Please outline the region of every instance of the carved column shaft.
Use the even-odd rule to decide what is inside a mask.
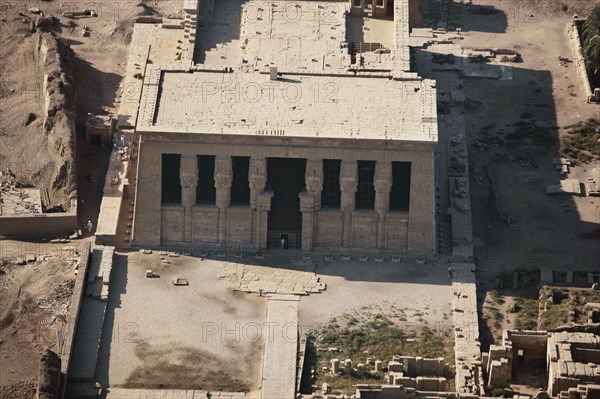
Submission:
[[[315,242],[317,231],[317,213],[321,207],[321,198],[323,186],[323,163],[322,159],[308,159],[306,166],[305,177],[306,193],[300,193],[302,217],[302,250],[311,250]]]
[[[270,210],[271,204],[271,200],[274,194],[272,191],[263,191],[257,195],[256,202],[256,225],[255,229],[256,231],[257,249],[263,249],[267,247],[267,236],[268,218],[268,214]]]
[[[392,185],[392,167],[391,162],[377,162],[375,171],[374,186],[376,195],[375,198],[375,210],[378,214],[376,247],[380,249],[385,249],[386,245],[386,219],[390,204],[390,193]]]
[[[311,250],[313,246],[314,233],[315,229],[315,219],[316,215],[315,210],[314,196],[308,192],[302,192],[299,194],[300,204],[300,209],[302,213],[302,250]]]
[[[306,165],[305,180],[306,188],[307,192],[313,196],[314,200],[314,210],[317,211],[321,208],[321,197],[323,186],[323,163],[322,159],[308,159]]]
[[[260,238],[262,225],[258,208],[258,196],[263,193],[266,185],[267,177],[267,162],[265,158],[254,158],[250,158],[248,178],[250,190],[250,206],[252,209],[252,220],[251,235],[252,233],[251,242],[258,248],[260,248]]]
[[[264,191],[266,185],[267,179],[267,162],[265,158],[254,158],[254,157],[250,159],[249,167],[249,171],[248,178],[250,190],[250,205],[252,208],[256,208],[257,195]]]
[[[215,171],[214,176],[216,192],[216,204],[219,209],[218,228],[218,240],[220,244],[225,244],[227,237],[227,209],[230,205],[232,177],[232,161],[231,157],[222,157],[218,156],[215,161]]]
[[[198,168],[197,157],[194,155],[181,155],[180,172],[180,180],[182,191],[182,204],[184,208],[184,241],[188,242],[192,241],[193,223],[193,207],[196,202],[196,190],[198,178]]]
[[[355,209],[355,205],[357,186],[357,161],[343,161],[341,164],[340,176],[341,198],[341,209],[344,215],[343,222],[342,247],[348,248],[352,246],[351,239],[351,232],[352,213]]]

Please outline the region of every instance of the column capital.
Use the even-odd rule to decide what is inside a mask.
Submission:
[[[183,189],[197,188],[198,172],[197,157],[185,154],[182,154],[181,158],[180,169],[180,182]]]
[[[271,207],[271,200],[274,195],[274,191],[263,191],[257,195],[256,205],[257,209],[257,211],[270,211]]]
[[[302,192],[299,194],[300,204],[300,208],[301,212],[314,212],[315,210],[315,198],[314,194],[304,191],[306,192]]]
[[[374,183],[374,188],[377,193],[388,193],[391,191],[392,183],[392,167],[391,162],[387,161],[377,161],[375,170]]]
[[[340,177],[340,186],[342,192],[357,192],[357,177],[358,165],[356,161],[347,161],[343,160],[341,164]]]
[[[305,178],[306,188],[308,192],[321,192],[323,185],[323,163],[322,159],[308,159],[306,165]]]
[[[265,157],[258,158],[252,157],[249,163],[249,171],[248,175],[249,187],[254,190],[259,191],[263,191],[265,188],[267,180],[267,162]]]
[[[232,182],[233,177],[232,168],[232,160],[230,156],[225,157],[221,156],[217,156],[215,160],[215,170],[214,174],[215,188],[220,189],[225,189],[230,187]]]

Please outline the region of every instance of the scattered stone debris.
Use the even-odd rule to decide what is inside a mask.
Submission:
[[[582,195],[581,182],[577,179],[566,179],[561,181],[556,185],[546,185],[546,195],[567,194],[580,196]]]
[[[185,286],[189,285],[189,283],[187,279],[183,278],[175,278],[174,280],[173,278],[172,284],[176,286]]]

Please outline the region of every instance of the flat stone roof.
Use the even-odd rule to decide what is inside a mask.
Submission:
[[[191,71],[149,64],[144,84],[137,129],[141,132],[149,132],[248,135],[268,135],[302,137],[392,140],[424,142],[437,142],[437,113],[434,81],[417,79],[409,80],[394,80],[389,76],[370,74],[356,76],[352,73],[331,75],[287,74],[283,71],[278,80],[270,80],[269,73],[249,72]]]
[[[299,68],[315,72],[331,69],[340,69],[350,65],[350,58],[347,48],[341,47],[346,41],[346,14],[349,9],[348,1],[278,1],[271,3],[259,1],[249,1],[243,5],[240,35],[243,59],[249,64],[259,66],[274,64],[287,69]]]

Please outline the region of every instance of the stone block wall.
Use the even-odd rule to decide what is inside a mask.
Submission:
[[[447,382],[446,378],[441,377],[437,378],[433,377],[416,377],[416,389],[420,391],[425,391],[434,392],[445,391]]]
[[[342,234],[343,212],[336,210],[324,210],[317,213],[317,238],[316,242],[317,246],[324,248],[338,248],[342,246]]]
[[[62,377],[61,382],[61,397],[64,397],[66,390],[66,383],[69,374],[73,349],[78,323],[81,306],[85,289],[85,284],[91,257],[91,244],[85,241],[82,246],[78,269],[78,273],[75,282],[67,323],[65,327],[65,331],[61,338],[59,350],[59,354],[61,359],[61,373]]]
[[[218,221],[219,209],[213,205],[201,206],[195,206],[193,209],[193,229],[194,233],[193,235],[195,243],[213,243],[218,241]]]
[[[377,214],[372,211],[355,211],[352,215],[352,248],[376,248],[376,242]]]
[[[509,382],[511,378],[512,370],[512,366],[507,358],[502,358],[499,360],[493,360],[489,363],[488,380],[488,386],[492,388],[504,388]]]
[[[243,245],[247,246],[252,245],[252,216],[251,218],[252,210],[248,207],[231,207],[227,209],[227,229],[228,237],[227,241],[229,245]]]
[[[225,136],[164,134],[142,134],[139,148],[132,243],[140,246],[153,247],[174,245],[181,246],[206,245],[264,249],[267,241],[267,226],[273,192],[266,190],[266,159],[279,157],[302,158],[307,160],[306,191],[300,192],[302,219],[302,250],[380,249],[427,257],[435,252],[435,229],[433,152],[430,144],[415,144],[395,143],[393,149],[382,150],[376,143],[353,144],[354,148],[345,148],[342,142],[329,143],[325,140],[295,139],[292,146],[290,141],[266,143],[264,138],[236,137],[235,143]],[[395,161],[412,163],[409,211],[389,211],[389,201],[391,178],[391,165]],[[180,178],[182,194],[180,204],[161,205],[162,154],[181,154]],[[341,209],[321,209],[322,167],[323,158],[343,160],[340,174]],[[197,154],[216,155],[215,179],[216,197],[214,205],[196,204],[196,182],[199,173],[195,161]],[[375,207],[369,210],[356,209],[357,161],[360,153],[360,158],[376,161],[375,192]],[[248,177],[250,188],[250,204],[245,206],[231,206],[230,196],[232,172],[231,157],[250,156],[251,172]]]
[[[21,237],[27,237],[58,236],[72,233],[78,227],[77,204],[77,200],[73,198],[68,212],[62,213],[23,214],[0,216],[0,236]]]
[[[406,250],[406,246],[408,234],[408,212],[389,212],[386,220],[387,224],[386,228],[387,236],[387,242],[386,244],[388,248],[397,248],[404,251]]]
[[[182,242],[184,239],[184,207],[181,205],[170,205],[162,207],[161,218],[161,234],[164,242]]]
[[[503,339],[508,345],[509,341],[513,349],[513,356],[517,355],[519,350],[523,350],[524,361],[527,363],[540,361],[546,359],[548,335],[546,332],[532,331],[523,331],[505,330]]]
[[[547,353],[549,377],[548,378],[548,393],[552,396],[558,396],[563,392],[575,388],[582,383],[600,384],[600,360],[591,362],[582,362],[589,360],[585,355],[582,359],[578,358],[577,348],[597,350],[600,349],[600,336],[591,333],[569,332],[554,332],[549,336]]]

